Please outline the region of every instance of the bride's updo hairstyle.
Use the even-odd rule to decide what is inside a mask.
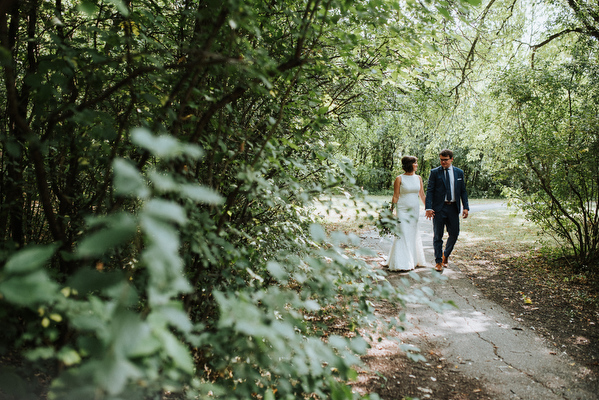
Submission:
[[[413,164],[417,162],[417,158],[413,156],[403,156],[401,160],[403,170],[408,173],[413,172],[414,170]]]

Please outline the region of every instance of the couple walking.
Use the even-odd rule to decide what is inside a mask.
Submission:
[[[425,204],[426,219],[433,219],[433,245],[435,257],[435,269],[440,272],[447,266],[448,260],[459,234],[459,215],[463,205],[462,218],[467,218],[469,208],[463,170],[452,166],[453,158],[452,150],[441,150],[439,155],[441,166],[431,170],[425,197],[422,178],[416,172],[418,166],[416,157],[410,156],[403,157],[401,161],[405,173],[397,177],[394,183],[394,193],[392,201],[392,207],[396,205],[397,217],[401,223],[402,235],[394,240],[387,263],[390,270],[395,271],[406,271],[425,264],[424,253],[418,228],[419,210],[419,199]],[[443,251],[443,235],[446,228],[449,234]]]

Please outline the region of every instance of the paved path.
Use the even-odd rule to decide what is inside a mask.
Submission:
[[[423,347],[432,347],[441,352],[448,362],[463,374],[480,380],[495,399],[540,399],[544,400],[563,399],[599,399],[597,382],[589,382],[584,368],[578,365],[565,354],[556,354],[534,331],[515,320],[500,306],[486,299],[482,294],[452,262],[443,274],[448,280],[429,285],[442,300],[451,300],[459,307],[440,314],[423,305],[412,304],[406,309],[408,320],[415,325],[402,334],[402,341]],[[362,236],[363,244],[386,258],[392,242],[380,238],[374,231]],[[432,246],[432,223],[421,217],[421,233],[427,261],[434,266],[434,258]],[[406,274],[389,272],[388,278],[392,283]],[[432,268],[416,269],[420,275],[431,274]],[[487,205],[471,209],[472,213],[493,207]]]

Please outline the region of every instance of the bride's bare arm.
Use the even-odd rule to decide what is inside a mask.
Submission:
[[[426,204],[426,199],[423,187],[423,181],[421,176],[419,176],[420,182],[420,187],[419,196],[423,204]]]
[[[392,203],[394,204],[397,203],[400,195],[401,176],[398,176],[395,181],[394,184],[394,194],[392,199]]]

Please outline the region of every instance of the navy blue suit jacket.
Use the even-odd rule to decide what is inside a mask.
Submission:
[[[436,212],[440,212],[444,204],[445,198],[446,188],[445,184],[449,185],[449,182],[446,183],[445,180],[443,168],[440,166],[431,170],[428,181],[427,186],[425,206],[427,210],[431,209]],[[458,212],[461,212],[462,206],[469,211],[468,198],[464,177],[464,173],[460,168],[453,167],[454,179],[454,192],[453,196],[457,203],[458,207]]]

